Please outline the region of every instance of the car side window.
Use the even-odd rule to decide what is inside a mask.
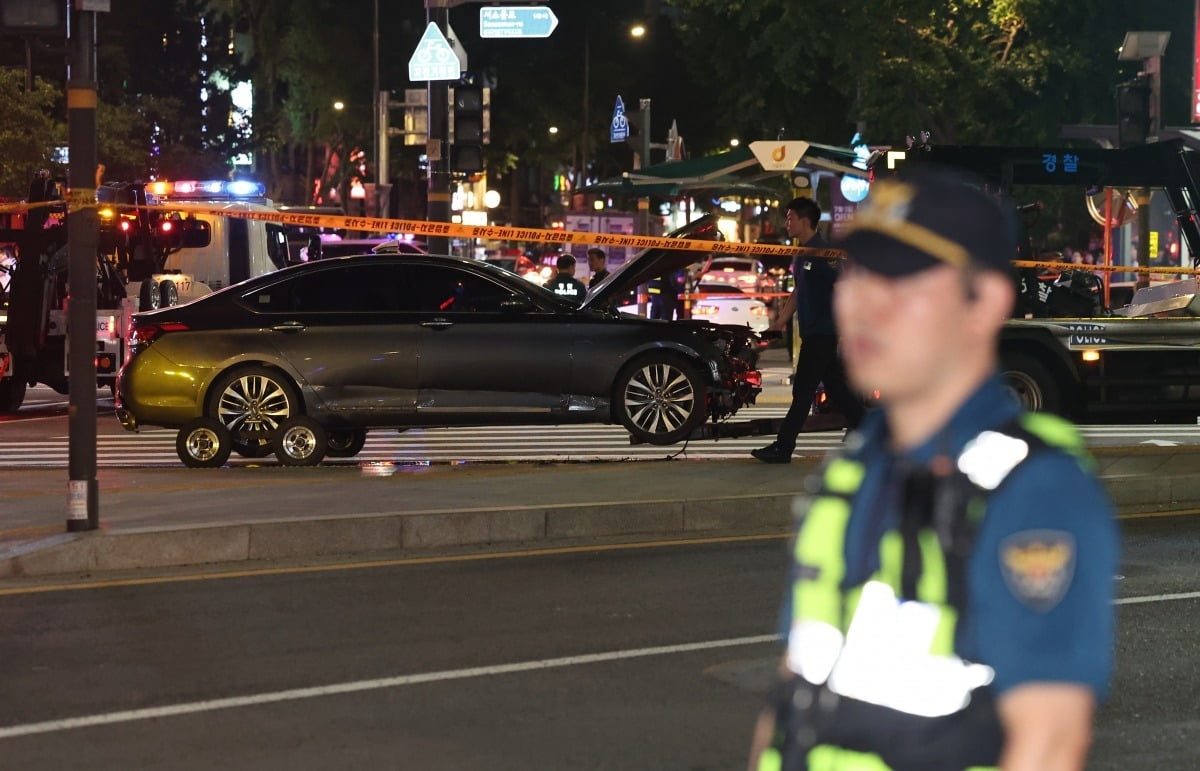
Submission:
[[[351,265],[307,273],[247,294],[243,299],[257,311],[285,313],[334,312],[345,313],[352,312],[371,313],[400,311],[405,304],[402,300],[405,277],[399,265]]]
[[[405,293],[409,309],[419,312],[434,313],[499,313],[502,302],[511,298],[513,291],[486,278],[456,267],[421,265],[408,266],[412,281],[406,282]]]

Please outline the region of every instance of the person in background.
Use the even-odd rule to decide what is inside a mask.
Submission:
[[[574,256],[567,254],[558,256],[556,263],[556,275],[547,282],[546,288],[558,295],[578,305],[582,304],[587,292],[586,288],[583,283],[574,278],[576,266],[576,260]]]
[[[606,253],[602,250],[598,248],[590,248],[586,253],[588,265],[591,275],[589,282],[589,288],[597,285],[609,275]]]
[[[1016,248],[1016,212],[958,174],[926,168],[876,182],[838,245],[849,254],[835,294],[835,312],[848,374],[855,389],[879,389],[880,405],[808,485],[791,549],[790,582],[780,620],[785,643],[776,689],[757,726],[749,767],[754,771],[906,771],[910,769],[1003,769],[1007,771],[1076,771],[1086,764],[1095,708],[1105,697],[1111,674],[1114,630],[1113,579],[1118,563],[1118,537],[1113,511],[1075,427],[1055,416],[1024,412],[999,375],[997,347],[1015,298],[1011,261]]]
[[[752,451],[752,456],[766,463],[790,463],[797,439],[807,419],[819,385],[823,383],[830,400],[845,418],[850,429],[857,427],[865,410],[862,401],[848,389],[838,351],[837,331],[832,312],[832,298],[838,271],[832,259],[800,254],[793,261],[794,288],[769,331],[785,330],[794,314],[798,317],[801,343],[792,380],[792,400],[773,444]],[[791,200],[786,206],[785,227],[794,244],[810,248],[828,248],[828,244],[817,229],[821,214],[818,204],[809,197]]]

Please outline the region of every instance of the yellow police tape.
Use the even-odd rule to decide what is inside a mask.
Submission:
[[[447,237],[536,242],[546,244],[580,244],[598,247],[656,248],[737,255],[798,256],[840,259],[847,255],[840,249],[732,242],[652,236],[611,234],[538,228],[462,224],[387,218],[357,217],[311,213],[270,211],[251,211],[188,203],[155,205],[105,204],[116,209],[141,209],[195,213],[308,227],[335,228],[377,233],[401,233],[429,237]],[[1056,270],[1080,270],[1097,272],[1178,275],[1200,275],[1200,269],[1163,267],[1087,265],[1048,261],[1013,260],[1014,267]],[[0,204],[0,214],[25,212],[31,209],[62,205],[63,200],[33,203]],[[93,189],[70,197],[70,211],[96,206]]]

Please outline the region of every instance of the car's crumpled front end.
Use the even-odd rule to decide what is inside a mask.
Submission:
[[[744,407],[754,404],[762,385],[761,372],[757,369],[758,349],[758,335],[748,328],[729,325],[709,327],[719,339],[719,348],[723,351],[720,359],[709,365],[714,371],[716,387],[710,391],[709,406],[709,419],[714,422],[726,419]]]

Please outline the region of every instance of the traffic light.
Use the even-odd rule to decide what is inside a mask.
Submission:
[[[1122,148],[1146,143],[1151,131],[1151,108],[1152,88],[1144,77],[1117,84],[1116,95],[1118,138],[1118,146]]]
[[[484,114],[485,110],[484,89],[474,85],[458,85],[453,90],[453,115],[451,147],[451,171],[472,174],[484,171],[483,146],[485,137]]]

